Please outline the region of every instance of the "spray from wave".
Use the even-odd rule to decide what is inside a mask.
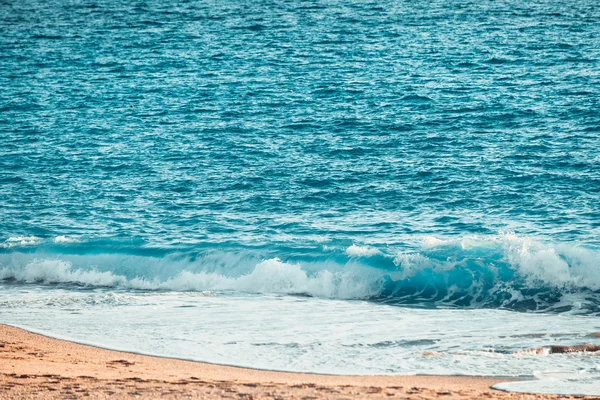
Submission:
[[[209,252],[202,255],[169,254],[165,256],[155,257],[116,253],[108,254],[64,254],[56,255],[33,253],[13,253],[0,255],[0,280],[19,283],[54,284],[69,284],[87,287],[110,287],[143,290],[202,291],[235,291],[252,293],[300,294],[318,297],[348,299],[366,299],[377,295],[380,289],[381,272],[375,268],[365,267],[352,261],[342,266],[334,262],[318,262],[306,263],[284,262],[278,258],[262,259],[256,254]]]
[[[27,252],[14,246],[17,240],[10,241],[11,247],[0,255],[0,279],[5,282],[72,285],[88,287],[113,287],[142,290],[201,291],[231,291],[255,293],[296,294],[328,298],[357,299],[425,307],[499,308],[523,311],[569,312],[587,314],[600,313],[600,252],[576,246],[563,244],[549,244],[509,234],[488,238],[471,237],[449,240],[425,237],[416,249],[398,251],[387,247],[363,246],[354,243],[337,247],[319,244],[321,250],[308,253],[284,247],[275,249],[279,257],[254,249],[240,248],[228,251],[205,249],[193,251],[132,254],[112,247],[108,253],[97,247],[88,252],[79,240],[52,240],[64,247],[43,247]],[[32,247],[31,240],[26,240],[24,246]],[[68,247],[77,245],[76,250],[65,251]]]

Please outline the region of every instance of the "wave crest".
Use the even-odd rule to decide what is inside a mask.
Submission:
[[[363,273],[352,269],[334,272],[327,270],[320,271],[310,276],[300,265],[285,263],[276,258],[259,262],[250,273],[235,277],[228,277],[221,274],[202,272],[196,273],[184,270],[167,279],[136,277],[131,278],[108,271],[99,271],[96,267],[88,270],[74,267],[71,262],[54,259],[34,259],[25,264],[23,268],[15,268],[5,267],[0,270],[0,280],[9,280],[25,283],[50,284],[71,284],[100,287],[117,287],[130,289],[188,291],[236,291],[254,293],[299,294],[319,297],[349,299],[370,298],[378,293],[378,284],[377,279],[371,281],[371,285],[365,284]]]
[[[566,244],[549,244],[510,234],[490,238],[468,237],[454,239],[425,238],[421,246],[408,250],[392,250],[388,247],[366,246],[329,242],[326,248],[320,243],[321,251],[306,252],[306,246],[299,249],[281,247],[278,252],[284,260],[277,257],[265,257],[259,250],[244,248],[228,251],[201,249],[194,252],[170,252],[137,255],[118,252],[98,253],[98,247],[88,252],[81,250],[82,242],[67,243],[80,250],[67,253],[62,242],[58,254],[46,251],[20,252],[10,249],[0,254],[0,280],[30,283],[117,287],[130,289],[188,291],[232,291],[258,293],[297,294],[329,298],[372,300],[394,304],[408,304],[420,306],[467,307],[490,307],[516,310],[593,313],[600,313],[600,273],[598,251]]]

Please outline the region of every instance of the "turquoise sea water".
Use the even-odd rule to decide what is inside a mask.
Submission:
[[[600,307],[600,10],[595,1],[296,1],[108,1],[0,1],[0,308],[0,320],[86,341],[91,332],[73,330],[78,321],[54,325],[43,322],[52,313],[88,310],[83,319],[104,316],[105,296],[126,296],[112,312],[135,316],[135,296],[196,296],[192,306],[203,304],[204,295],[257,307],[274,295],[286,300],[299,328],[310,309],[291,300],[305,299],[317,309],[331,301],[333,323],[353,306],[368,307],[375,321],[391,312],[416,313],[410,324],[419,322],[425,309],[440,326],[459,313],[458,327],[470,311],[514,316],[514,322],[534,312],[548,341],[520,340],[499,344],[492,340],[480,345],[454,338],[427,350],[442,353],[458,346],[473,358],[438,372],[527,375],[528,362],[542,372],[556,363],[550,356],[535,362],[509,359],[505,368],[476,357],[492,350],[500,354],[539,345],[592,342]],[[192,358],[242,364],[235,356],[245,352],[266,368],[352,373],[404,373],[415,371],[382,358],[378,369],[367,362],[353,371],[339,367],[357,354],[332,346],[325,361],[295,365],[278,346],[263,346],[265,354],[209,342],[222,350],[218,357],[190,352]],[[583,373],[598,394],[589,373],[599,366],[593,357],[573,356],[563,374]],[[140,342],[152,347],[153,324],[159,327],[166,313],[142,313],[149,326],[139,328]],[[425,373],[438,363],[422,356],[427,340],[405,355]],[[395,342],[400,339],[366,331],[358,342]],[[581,321],[581,330],[560,337],[565,317]],[[167,337],[164,354],[182,356],[175,346]],[[262,318],[277,317],[282,310],[268,305]],[[562,391],[574,393],[578,387],[557,378]],[[493,325],[494,317],[473,319],[473,326]],[[168,331],[180,333],[186,323],[171,321]],[[310,356],[316,345],[296,345]]]

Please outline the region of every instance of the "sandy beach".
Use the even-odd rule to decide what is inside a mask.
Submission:
[[[450,399],[484,398],[493,399],[546,399],[575,397],[506,393],[489,388],[503,379],[472,377],[418,376],[339,376],[276,372],[232,367],[113,351],[50,338],[5,325],[0,325],[0,399],[150,398],[171,399],[191,398],[274,399],[344,399],[353,398],[376,399],[390,398],[427,399],[439,398]]]

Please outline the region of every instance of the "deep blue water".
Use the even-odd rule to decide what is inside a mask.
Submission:
[[[284,292],[471,306],[504,307],[522,310],[571,309],[583,303],[585,312],[598,312],[600,298],[600,8],[595,0],[568,1],[265,1],[33,1],[0,1],[0,241],[0,279],[32,282],[122,285],[136,277],[164,282],[182,271],[236,277],[256,271],[262,260],[280,259],[284,265],[299,264],[309,280],[331,271],[338,285],[332,293],[289,284]],[[369,290],[356,292],[340,290],[341,273],[359,268]],[[73,273],[94,269],[125,278],[101,283]],[[249,286],[239,290],[282,290],[280,286]],[[40,260],[65,263],[38,271]],[[167,288],[206,290],[213,287],[206,285]]]

